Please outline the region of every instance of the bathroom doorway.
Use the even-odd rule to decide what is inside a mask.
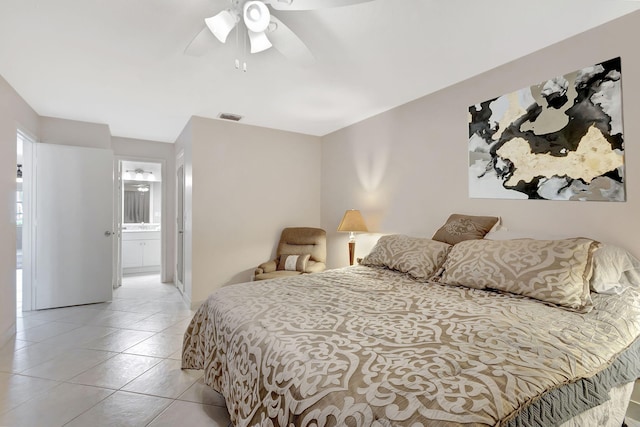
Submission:
[[[160,275],[162,266],[162,222],[163,202],[162,163],[149,161],[120,160],[118,165],[119,183],[118,223],[119,237],[119,257],[118,285],[123,284],[121,278],[136,275]]]
[[[22,312],[23,308],[22,304],[23,298],[22,277],[23,269],[23,223],[24,219],[23,192],[23,175],[24,151],[23,134],[17,133],[17,158],[16,187],[16,309],[18,313]]]

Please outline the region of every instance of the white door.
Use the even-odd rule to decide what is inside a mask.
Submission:
[[[35,310],[108,301],[112,298],[112,280],[113,182],[113,153],[109,150],[39,143],[35,145],[35,235],[34,292]]]

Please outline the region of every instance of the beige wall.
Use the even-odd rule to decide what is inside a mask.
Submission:
[[[346,208],[360,208],[371,230],[380,233],[401,233],[430,237],[452,212],[499,215],[509,230],[561,236],[581,235],[624,246],[640,256],[640,121],[640,52],[636,43],[640,36],[640,11],[597,28],[438,92],[323,137],[322,172],[322,225],[329,233],[328,260],[329,268],[348,264],[346,245],[347,237],[334,232]],[[616,56],[622,57],[624,125],[627,201],[623,203],[603,202],[575,202],[528,200],[523,201],[476,199],[468,198],[468,106]],[[358,241],[356,256],[364,256],[373,243],[374,236],[363,235]]]
[[[192,154],[192,210],[192,300],[194,304],[201,302],[214,290],[224,285],[251,280],[254,268],[260,263],[273,257],[281,229],[288,226],[320,226],[320,165],[321,151],[320,138],[216,120],[195,117],[191,119]]]
[[[38,116],[0,75],[0,207],[0,280],[0,348],[15,334],[16,302],[16,228],[15,213],[17,129],[21,129],[37,138],[39,134],[39,127]]]
[[[40,142],[53,144],[68,145],[105,149],[111,149],[111,135],[108,125],[95,123],[48,117],[40,117],[40,127],[41,131]]]

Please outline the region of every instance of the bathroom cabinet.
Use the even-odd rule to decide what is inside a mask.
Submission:
[[[125,231],[122,235],[122,262],[123,274],[145,273],[160,272],[161,256],[160,231]]]

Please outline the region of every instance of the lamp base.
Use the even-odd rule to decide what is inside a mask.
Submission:
[[[355,241],[350,241],[349,243],[348,241],[349,251],[349,259],[351,267],[353,264],[354,266],[355,245]]]

